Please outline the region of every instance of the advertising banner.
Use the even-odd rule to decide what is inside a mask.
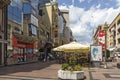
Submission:
[[[102,46],[98,45],[93,46],[95,45],[91,45],[90,50],[91,48],[91,61],[102,61]]]
[[[98,33],[98,45],[101,45],[102,47],[102,51],[105,51],[106,47],[105,46],[105,31],[104,30],[100,30]]]

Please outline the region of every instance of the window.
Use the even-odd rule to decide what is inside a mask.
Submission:
[[[16,34],[20,34],[20,29],[16,27],[14,29],[14,33]]]
[[[118,26],[120,23],[120,18],[117,23]]]
[[[8,25],[8,29],[11,29],[11,25],[9,23]]]
[[[0,39],[2,39],[2,35],[0,35]]]
[[[39,11],[39,15],[42,16],[43,16],[43,10],[40,9]]]
[[[15,21],[19,23],[21,23],[22,17],[22,9],[18,6],[21,6],[19,4],[13,1],[10,3],[12,4],[8,6],[8,18]]]
[[[30,3],[24,3],[23,6],[23,11],[26,15],[27,14],[31,13],[31,7]]]
[[[120,43],[120,37],[118,40],[118,43]]]
[[[7,38],[10,39],[10,34],[7,34]]]
[[[47,31],[47,35],[46,36],[48,41],[49,39],[49,33]]]
[[[29,48],[27,48],[26,52],[29,54],[33,54],[33,49]]]
[[[54,36],[55,38],[58,37],[58,31],[54,31]]]
[[[32,24],[29,24],[29,36],[33,36],[31,35],[37,36],[37,27]]]

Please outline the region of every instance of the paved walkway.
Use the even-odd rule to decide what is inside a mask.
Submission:
[[[56,62],[54,61],[50,61],[52,62],[39,62],[27,64],[21,65],[16,65],[5,67],[1,67],[0,70],[0,80],[58,80],[57,73],[57,72],[60,68],[61,66],[60,64],[56,64]],[[116,67],[116,63],[108,63],[109,68],[108,69],[100,68],[83,68],[86,78],[85,80],[120,80],[120,69],[117,69]]]

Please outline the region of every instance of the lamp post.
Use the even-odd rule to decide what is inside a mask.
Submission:
[[[106,30],[104,30],[105,34],[105,61],[104,64],[105,62],[104,67],[106,70],[107,67],[106,56],[107,58],[106,53]]]

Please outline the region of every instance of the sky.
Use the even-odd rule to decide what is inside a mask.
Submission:
[[[114,19],[120,12],[120,0],[58,0],[59,9],[62,9],[69,10],[69,19],[70,23],[69,25],[73,33],[74,38],[79,42],[85,44],[92,44],[92,42],[93,30],[99,26],[97,25],[106,24],[104,23],[110,24]]]

